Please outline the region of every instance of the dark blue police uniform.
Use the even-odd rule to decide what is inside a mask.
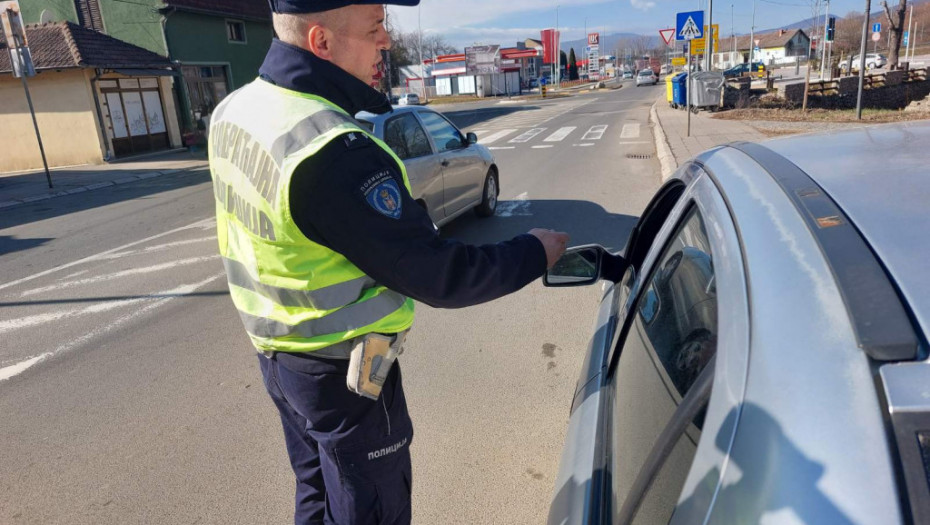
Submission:
[[[401,189],[404,185],[394,159],[367,137],[361,140],[334,140],[299,166],[293,174],[289,198],[295,225],[311,240],[340,253],[376,281],[411,298],[436,307],[457,308],[487,302],[518,290],[545,273],[547,258],[541,242],[529,233],[496,245],[474,246],[440,238],[427,213],[405,190],[401,192],[400,214],[385,214],[367,201],[363,185],[374,174],[389,170]],[[409,447],[414,435],[403,391],[399,362],[393,367],[377,402],[356,395],[346,388],[348,361],[277,352],[273,358],[259,357],[265,384],[281,415],[288,452],[296,477],[295,523],[410,523],[410,499],[412,479]],[[262,79],[288,89],[321,96],[353,115],[362,110],[377,113],[392,111],[383,95],[338,67],[302,49],[275,39],[259,72]],[[329,9],[360,2],[271,0],[277,12],[318,12],[294,4],[327,5]],[[401,0],[393,3],[415,5],[419,0]]]

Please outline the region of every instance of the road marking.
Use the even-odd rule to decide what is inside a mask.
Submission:
[[[528,199],[528,193],[524,192],[516,197],[515,200],[499,202],[496,215],[503,217],[522,216],[531,216],[530,207],[530,203]]]
[[[115,301],[116,305],[120,307],[136,302],[156,300],[139,309],[132,309],[130,313],[113,321],[102,327],[87,333],[60,346],[51,352],[47,352],[16,364],[0,368],[0,382],[19,374],[38,363],[56,355],[66,352],[81,344],[115,329],[132,320],[174,299],[191,294],[210,283],[226,275],[224,271],[195,284],[181,286],[176,288],[134,299]],[[94,305],[99,309],[101,305]]]
[[[164,232],[108,250],[68,263],[16,280],[0,285],[0,290],[7,288],[42,277],[73,266],[98,259],[106,255],[126,250],[128,248],[149,242],[153,240],[189,229],[203,227],[216,220],[211,217],[165,232]]]
[[[624,124],[622,129],[620,139],[634,139],[639,138],[640,134],[640,123],[630,123],[628,124]]]
[[[551,145],[535,145],[531,147],[533,148],[531,149],[543,149],[552,148],[555,146]]]
[[[102,281],[107,281],[123,277],[148,273],[152,273],[185,265],[195,264],[217,258],[217,255],[211,255],[178,260],[146,267],[132,269],[109,274],[72,281],[60,282],[52,285],[26,290],[19,295],[23,297],[35,295],[49,291],[95,283]]]
[[[540,134],[546,130],[546,128],[533,128],[514,138],[509,141],[511,143],[525,143]]]
[[[147,247],[143,249],[124,252],[113,253],[100,258],[107,260],[116,259],[128,256],[153,252],[185,245],[196,244],[208,241],[216,241],[216,235],[206,237],[202,237],[195,239],[191,239],[173,242]]]
[[[652,142],[648,141],[623,141],[625,142],[620,142],[617,144],[624,145],[628,145],[647,144],[652,144]]]
[[[49,352],[31,358],[16,364],[1,368],[0,369],[0,382],[20,374],[29,368],[53,355]]]
[[[609,125],[597,125],[591,127],[585,134],[582,138],[582,140],[600,140],[603,136],[605,132]]]
[[[503,146],[501,147],[490,147],[487,149],[492,150],[512,150],[517,148],[513,146]]]
[[[590,147],[596,145],[592,143],[584,143],[582,144],[573,144],[574,147]]]
[[[492,134],[488,136],[483,138],[479,135],[479,143],[485,145],[490,144],[518,130],[515,129],[505,129]]]
[[[563,140],[571,133],[577,128],[573,126],[571,127],[565,127],[561,128],[557,131],[548,137],[543,141],[547,142],[558,142]]]
[[[477,129],[475,130],[471,130],[470,132],[474,133],[480,137],[483,134],[488,132],[488,130],[484,129]]]

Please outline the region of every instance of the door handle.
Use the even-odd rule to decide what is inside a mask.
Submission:
[[[442,159],[441,166],[446,167],[450,166],[448,165],[450,164],[448,160],[443,160]]]

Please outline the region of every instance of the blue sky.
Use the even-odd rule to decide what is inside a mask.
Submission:
[[[539,38],[539,29],[556,26],[556,5],[563,41],[583,38],[586,19],[589,32],[596,30],[608,33],[624,32],[655,35],[660,28],[674,27],[676,12],[706,9],[707,0],[422,0],[420,7],[391,7],[390,12],[394,22],[406,31],[416,30],[419,14],[424,32],[440,33],[451,43],[459,48],[476,43],[512,45],[516,41],[530,37]],[[767,29],[789,24],[812,16],[812,6],[817,0],[756,0],[755,26],[759,29]],[[720,24],[721,36],[729,35],[732,27],[739,33],[748,33],[752,22],[753,0],[715,0],[713,4],[715,22]],[[831,0],[830,12],[841,16],[851,11],[864,9],[866,3],[861,0]],[[879,9],[880,3],[876,0],[871,3],[873,12]]]

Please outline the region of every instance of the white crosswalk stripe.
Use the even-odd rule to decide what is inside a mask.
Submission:
[[[546,128],[533,128],[514,138],[509,141],[511,143],[525,143],[532,139],[546,130]]]
[[[572,126],[570,127],[565,127],[561,128],[557,131],[545,139],[544,142],[559,142],[563,140],[577,128]]]
[[[504,129],[491,134],[486,137],[482,137],[479,133],[479,143],[487,145],[492,143],[518,130],[515,129]]]
[[[591,127],[585,134],[582,138],[583,141],[594,140],[600,140],[603,136],[609,126],[607,125],[597,125]]]
[[[628,124],[624,124],[622,129],[620,139],[635,139],[640,137],[640,123],[630,123]]]

